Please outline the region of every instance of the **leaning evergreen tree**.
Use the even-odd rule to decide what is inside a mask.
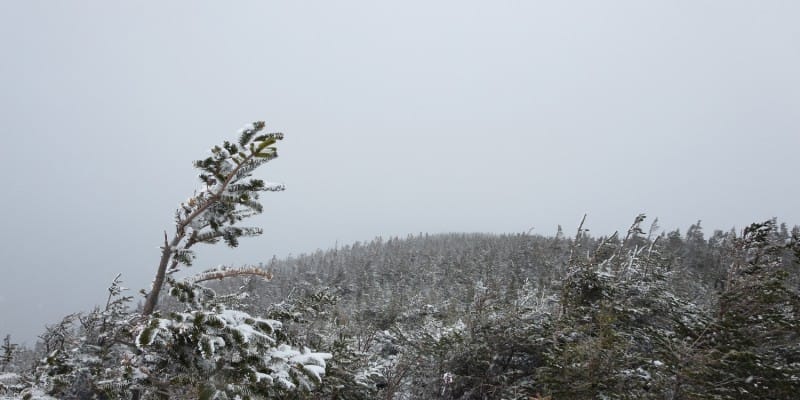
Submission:
[[[686,383],[685,392],[692,398],[725,399],[755,398],[762,399],[795,398],[800,390],[800,297],[796,289],[787,284],[789,276],[784,266],[784,256],[795,257],[800,255],[800,236],[787,241],[779,237],[775,220],[750,224],[736,242],[734,261],[729,267],[727,281],[717,305],[715,318],[699,341],[694,363],[683,371]]]
[[[235,293],[220,296],[205,284],[210,281],[242,276],[270,279],[272,274],[255,267],[217,267],[181,280],[175,275],[182,267],[191,265],[194,259],[193,245],[223,242],[235,248],[241,237],[259,235],[261,228],[239,226],[241,221],[264,210],[258,200],[261,192],[283,190],[283,185],[271,184],[252,177],[252,173],[263,164],[277,157],[275,143],[284,136],[279,133],[263,133],[264,121],[245,126],[235,144],[227,141],[211,149],[211,155],[195,162],[203,187],[179,207],[175,215],[175,231],[170,239],[166,233],[155,278],[140,312],[133,311],[128,307],[131,297],[122,295],[123,289],[117,276],[110,289],[106,307],[87,314],[72,314],[42,335],[45,357],[36,369],[33,386],[22,393],[27,396],[42,391],[61,399],[170,399],[175,398],[230,399],[295,398],[318,387],[331,354],[312,351],[286,334],[280,321],[244,312],[242,303],[247,294]],[[157,307],[165,289],[178,305],[162,310]]]
[[[11,342],[11,337],[8,333],[4,338],[0,347],[0,396],[11,393],[14,393],[21,390],[23,386],[20,382],[21,378],[17,372],[17,368],[15,368],[14,363],[18,349],[18,345]]]
[[[703,321],[702,314],[696,306],[680,299],[669,291],[668,261],[660,256],[658,239],[646,239],[640,226],[645,217],[642,213],[634,221],[623,240],[613,240],[617,234],[600,242],[595,252],[586,258],[571,256],[569,269],[560,294],[561,312],[553,325],[553,340],[546,356],[546,366],[539,371],[539,379],[547,393],[558,399],[593,399],[597,398],[640,399],[682,398],[667,396],[674,391],[675,371],[681,363],[672,356],[673,349],[687,347],[685,342],[692,341]],[[582,234],[580,227],[576,243]]]
[[[194,162],[194,166],[200,170],[199,178],[205,187],[179,206],[175,214],[175,232],[170,241],[165,231],[161,256],[151,290],[148,294],[141,314],[148,316],[154,313],[167,276],[176,273],[182,266],[191,266],[195,256],[192,247],[200,243],[213,244],[223,240],[229,247],[238,247],[240,237],[260,235],[264,230],[256,227],[241,227],[237,224],[246,218],[262,212],[263,208],[259,201],[259,192],[285,190],[282,184],[267,184],[264,180],[251,178],[254,170],[277,157],[277,150],[273,145],[284,137],[282,133],[259,134],[266,126],[261,120],[242,129],[237,144],[226,141],[222,145],[211,148],[211,156]]]
[[[194,259],[193,246],[200,243],[213,244],[222,241],[230,247],[238,247],[239,237],[261,235],[261,228],[238,226],[246,218],[262,212],[263,207],[258,200],[260,192],[284,190],[284,185],[272,184],[250,177],[257,168],[277,157],[275,143],[283,138],[282,133],[262,133],[266,123],[256,122],[242,129],[237,143],[227,141],[211,149],[211,156],[194,162],[204,188],[180,205],[175,216],[175,232],[170,240],[165,233],[161,257],[153,284],[142,310],[143,321],[138,329],[135,342],[141,353],[133,363],[140,374],[142,393],[151,398],[197,398],[201,399],[274,398],[299,390],[308,391],[321,381],[329,354],[289,346],[279,321],[255,316],[237,309],[237,296],[220,296],[202,284],[208,281],[246,275],[270,278],[269,272],[253,267],[235,268],[221,267],[206,271],[192,278],[179,280],[172,277],[183,266],[190,266]],[[182,304],[182,310],[162,313],[156,309],[165,283],[171,284],[170,294]]]
[[[11,335],[6,335],[0,348],[0,372],[5,372],[7,368],[11,365],[14,360],[18,345],[11,342]]]

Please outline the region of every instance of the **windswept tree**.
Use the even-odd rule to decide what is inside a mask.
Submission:
[[[11,365],[14,360],[18,345],[11,342],[11,335],[6,335],[0,348],[0,372],[5,372],[9,365]]]
[[[598,398],[655,399],[672,398],[675,371],[681,364],[673,355],[673,349],[687,347],[685,341],[691,341],[704,320],[701,312],[694,305],[675,296],[669,289],[670,272],[666,260],[660,255],[661,247],[657,239],[648,240],[640,226],[646,217],[642,214],[635,219],[623,240],[612,240],[616,234],[600,243],[594,254],[587,257],[571,257],[569,269],[560,294],[561,314],[553,324],[552,341],[548,349],[545,365],[538,373],[547,393],[558,399],[593,399]]]
[[[732,264],[728,266],[726,283],[715,310],[715,318],[699,339],[699,351],[695,352],[693,365],[684,369],[686,391],[693,398],[726,399],[753,398],[795,398],[800,390],[800,295],[787,283],[789,276],[784,266],[786,257],[795,259],[800,253],[800,237],[780,238],[775,219],[759,223],[754,223],[744,229],[742,237],[736,240]]]
[[[239,140],[235,144],[228,141],[211,149],[211,156],[194,162],[195,167],[201,171],[199,178],[205,187],[193,195],[175,211],[175,232],[170,240],[165,232],[161,256],[154,281],[141,313],[146,316],[154,313],[167,276],[179,270],[182,265],[191,266],[195,256],[192,247],[199,243],[213,244],[223,240],[229,247],[237,247],[241,236],[253,236],[261,234],[263,229],[255,227],[239,227],[238,223],[248,217],[262,212],[263,207],[259,201],[259,192],[284,190],[284,185],[268,183],[260,179],[250,178],[254,170],[277,157],[276,142],[283,139],[283,133],[260,133],[265,127],[263,120],[244,127],[241,131]]]
[[[175,214],[175,230],[171,237],[165,232],[161,255],[154,279],[141,312],[131,311],[129,304],[132,298],[121,293],[125,290],[117,277],[110,288],[107,306],[87,314],[72,314],[41,336],[47,357],[36,369],[33,386],[26,391],[28,395],[42,390],[61,399],[168,399],[177,398],[220,399],[296,398],[320,385],[330,354],[314,352],[284,332],[282,321],[246,313],[247,293],[218,294],[206,285],[210,281],[242,276],[269,279],[273,276],[261,268],[220,266],[183,279],[177,278],[175,273],[194,262],[193,245],[223,242],[232,248],[238,246],[240,237],[262,234],[262,228],[240,226],[241,221],[263,211],[259,196],[261,192],[283,190],[284,186],[251,177],[257,168],[277,157],[276,143],[284,137],[281,133],[263,133],[265,122],[256,122],[242,129],[238,140],[213,147],[210,156],[195,162],[203,187],[180,205]],[[169,286],[168,294],[176,300],[177,305],[163,311],[158,308],[159,301],[165,294],[164,286]]]

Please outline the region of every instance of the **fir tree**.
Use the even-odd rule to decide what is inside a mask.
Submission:
[[[245,276],[270,280],[272,273],[256,267],[217,267],[183,279],[174,278],[182,266],[190,266],[195,257],[191,249],[195,244],[221,242],[236,248],[241,237],[261,234],[261,228],[239,226],[239,222],[262,211],[263,207],[258,201],[260,192],[283,190],[283,185],[271,184],[251,177],[253,170],[278,156],[274,144],[283,137],[280,133],[260,134],[266,124],[257,121],[243,129],[236,143],[226,142],[211,149],[211,156],[195,162],[204,188],[182,203],[175,216],[175,233],[171,240],[166,237],[153,285],[140,312],[130,309],[131,296],[125,296],[119,276],[112,282],[105,307],[86,314],[71,314],[40,336],[44,358],[36,367],[32,377],[33,385],[23,393],[33,394],[42,391],[62,399],[165,399],[169,398],[232,399],[296,398],[302,393],[309,393],[319,386],[331,354],[309,350],[303,342],[286,334],[281,321],[244,312],[247,295],[242,293],[219,295],[208,286],[208,282]],[[157,307],[163,287],[169,285],[169,296],[180,306],[161,311]]]
[[[156,312],[134,340],[142,352],[134,361],[148,387],[157,388],[157,392],[170,398],[222,399],[247,398],[281,398],[295,392],[309,392],[319,384],[326,370],[326,362],[332,355],[312,351],[306,347],[296,347],[283,331],[283,323],[277,320],[253,316],[240,310],[239,296],[218,296],[215,291],[198,283],[225,275],[225,270],[210,270],[198,279],[169,282],[171,286],[170,294],[183,304],[183,310],[172,312],[162,318]]]
[[[274,144],[284,138],[282,133],[259,134],[265,127],[265,123],[260,120],[241,129],[239,140],[235,143],[225,141],[222,146],[216,146],[211,149],[211,156],[193,163],[202,172],[198,175],[205,187],[181,204],[175,214],[175,233],[169,241],[165,232],[161,256],[152,288],[148,294],[142,312],[146,317],[155,311],[166,276],[178,271],[181,265],[190,266],[195,256],[192,247],[199,243],[213,244],[221,240],[231,247],[238,246],[240,237],[260,235],[262,228],[237,226],[243,219],[262,212],[263,208],[259,201],[259,192],[284,190],[284,185],[267,183],[263,180],[250,178],[254,170],[278,156]]]
[[[794,398],[800,389],[800,295],[787,285],[788,274],[782,267],[782,258],[786,251],[796,249],[796,240],[787,243],[779,238],[775,221],[751,224],[736,243],[735,261],[728,267],[728,280],[717,304],[715,318],[701,338],[699,355],[695,357],[696,363],[685,371],[687,382],[685,392],[693,398],[726,399],[755,398]]]
[[[0,372],[5,372],[7,368],[11,365],[14,360],[18,345],[11,342],[11,337],[8,333],[4,338],[2,346],[0,346],[0,352],[3,354],[0,354]]]
[[[660,256],[659,247],[655,240],[650,241],[642,237],[643,231],[639,227],[645,216],[640,214],[635,220],[624,240],[618,242],[611,256],[598,257],[597,252],[587,258],[572,258],[572,266],[563,285],[560,298],[562,313],[553,325],[554,339],[546,354],[547,361],[538,374],[546,392],[559,399],[623,398],[630,399],[661,398],[672,391],[671,385],[679,362],[673,358],[673,348],[692,338],[702,321],[702,313],[695,306],[676,297],[668,288],[668,262]],[[604,240],[596,248],[608,254]]]

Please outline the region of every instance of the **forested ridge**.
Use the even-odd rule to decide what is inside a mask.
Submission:
[[[561,229],[552,237],[529,234],[423,234],[361,242],[304,255],[243,266],[220,266],[191,275],[182,273],[196,262],[194,246],[222,243],[236,248],[241,238],[261,234],[261,228],[240,226],[240,222],[263,211],[259,194],[284,190],[284,186],[251,177],[255,169],[277,157],[276,142],[283,139],[282,133],[263,133],[263,121],[243,127],[238,140],[213,147],[210,156],[195,162],[203,186],[175,210],[175,231],[165,234],[152,288],[134,294],[124,287],[122,274],[112,278],[104,305],[48,325],[33,348],[20,347],[7,334],[0,346],[0,398],[45,399],[514,399],[794,399],[800,389],[800,229],[772,220],[757,222],[738,230],[705,232],[700,221],[684,231],[665,231],[642,215],[635,216],[628,230],[598,237],[588,234],[586,216],[572,234]]]
[[[656,223],[645,233],[642,215],[625,235],[591,237],[582,230],[575,236],[459,234],[427,235],[375,240],[265,264],[275,274],[272,282],[244,285],[256,298],[254,308],[299,303],[302,316],[295,328],[319,349],[333,343],[356,363],[341,367],[370,389],[363,398],[416,398],[525,399],[537,396],[557,398],[793,398],[800,387],[800,326],[798,322],[798,230],[769,220],[738,231],[704,233],[700,221],[685,231],[659,232]]]
[[[644,232],[639,217],[627,235],[592,237],[582,230],[576,235],[548,237],[526,234],[423,234],[401,238],[381,238],[281,260],[275,259],[258,266],[273,276],[269,281],[256,277],[226,279],[209,285],[213,290],[252,314],[263,313],[283,323],[285,333],[294,343],[332,354],[321,385],[305,392],[286,394],[287,398],[482,399],[687,398],[742,398],[791,399],[800,388],[800,326],[798,322],[798,241],[800,230],[768,220],[740,231],[715,231],[707,236],[699,222],[682,232]],[[39,343],[36,349],[5,350],[2,370],[33,378],[43,367],[41,360],[52,343]],[[58,340],[83,334],[79,323]],[[2,390],[11,393],[14,383],[5,382]],[[165,306],[178,310],[181,304],[174,300]],[[52,341],[53,327],[41,338]]]

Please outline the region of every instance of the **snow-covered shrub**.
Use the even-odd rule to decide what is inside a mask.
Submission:
[[[70,314],[59,323],[47,328],[45,333],[40,336],[44,357],[40,362],[34,373],[34,388],[62,399],[102,398],[120,398],[124,389],[133,383],[133,370],[126,360],[131,358],[134,350],[131,345],[133,321],[139,316],[130,311],[128,306],[133,297],[122,295],[125,290],[118,274],[109,288],[109,295],[104,309],[97,308],[86,314]]]
[[[789,276],[785,268],[785,256],[798,256],[798,236],[788,240],[780,239],[775,220],[751,224],[735,242],[734,261],[727,270],[727,279],[715,310],[715,317],[699,340],[692,359],[693,363],[682,371],[685,393],[698,398],[730,399],[747,398],[795,398],[800,391],[800,303],[798,291],[787,284]]]
[[[642,240],[642,231],[639,227],[645,216],[640,214],[635,220],[624,240],[615,240],[615,235],[599,244],[597,249],[604,252],[601,258],[597,253],[582,257],[572,257],[560,295],[561,313],[553,324],[552,340],[548,348],[545,365],[539,372],[539,380],[546,392],[556,398],[577,399],[600,398],[661,398],[674,387],[674,376],[682,361],[675,357],[676,349],[687,349],[700,333],[704,320],[700,310],[692,304],[678,298],[669,291],[667,262],[660,256],[658,241]],[[610,250],[605,243],[616,243]]]
[[[180,300],[184,306],[183,310],[166,313],[163,317],[157,312],[143,322],[135,339],[139,352],[133,362],[140,377],[150,388],[158,388],[157,393],[168,393],[171,398],[227,399],[242,398],[275,398],[294,391],[310,391],[320,384],[331,354],[315,352],[305,347],[295,347],[288,344],[280,321],[253,316],[219,301],[214,291],[191,281],[173,282],[170,295]]]

